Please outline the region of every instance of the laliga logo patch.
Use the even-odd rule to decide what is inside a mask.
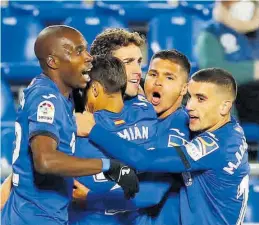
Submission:
[[[39,104],[37,112],[37,121],[40,122],[50,123],[52,124],[54,120],[55,108],[52,102],[48,101],[44,101]]]
[[[196,161],[209,154],[213,152],[219,148],[219,147],[215,140],[212,138],[208,136],[202,136],[204,137],[199,137],[195,138],[192,142],[185,145],[187,151],[191,158],[195,161]]]

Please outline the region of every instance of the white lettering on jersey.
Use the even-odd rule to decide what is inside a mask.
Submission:
[[[70,144],[71,149],[73,154],[74,154],[75,150],[75,141],[76,143],[75,133],[73,132]]]
[[[223,170],[232,175],[234,174],[234,170],[235,170],[240,166],[242,159],[244,155],[247,150],[248,146],[245,140],[243,140],[242,143],[242,145],[240,145],[239,150],[240,152],[237,151],[235,154],[236,160],[237,158],[237,162],[236,163],[232,162],[228,162],[228,166],[224,167]]]
[[[12,177],[12,181],[14,186],[18,186],[19,182],[19,174],[13,173]]]
[[[239,215],[238,221],[237,221],[236,225],[240,225],[243,224],[244,217],[246,212],[248,198],[249,192],[249,177],[247,174],[242,180],[239,186],[238,185],[237,194],[237,199],[238,199],[242,196],[243,196],[242,205]]]
[[[25,103],[25,99],[24,92],[21,93],[20,102],[21,107],[23,110]]]
[[[52,102],[48,101],[43,101],[38,105],[37,114],[37,121],[39,122],[43,122],[52,124],[54,120],[55,110],[55,108]]]
[[[54,94],[51,94],[47,95],[43,95],[42,97],[46,99],[54,98],[58,99],[57,98]]]
[[[179,131],[181,130],[173,128],[172,128],[169,130],[175,131],[178,135],[183,136],[185,136],[185,134]]]
[[[130,127],[125,129],[120,132],[117,132],[117,133],[120,137],[129,141],[134,140],[148,139],[148,127],[143,126],[139,127],[135,125],[134,127]]]

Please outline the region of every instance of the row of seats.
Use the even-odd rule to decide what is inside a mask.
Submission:
[[[106,0],[90,1],[75,1],[55,0],[53,1],[10,1],[8,9],[4,10],[11,15],[31,15],[38,16],[42,20],[46,22],[55,21],[64,21],[68,17],[83,14],[88,16],[99,15],[103,15],[120,16],[124,22],[135,21],[150,21],[154,17],[160,14],[171,12],[180,8],[186,11],[186,13],[195,13],[202,17],[211,17],[211,11],[214,1],[189,1],[183,0],[179,1],[175,0],[165,0],[155,1],[151,0],[145,1],[110,1]]]
[[[44,26],[37,18],[26,16],[13,16],[11,17],[3,17],[1,22],[2,24],[2,33],[3,33],[1,41],[2,45],[2,61],[3,63],[1,67],[2,72],[10,82],[14,82],[27,81],[40,72],[38,63],[34,53],[34,43],[37,36]],[[193,72],[197,70],[194,58],[193,49],[195,38],[200,30],[204,21],[200,18],[193,15],[189,15],[183,16],[181,12],[176,12],[165,14],[153,18],[149,24],[149,29],[147,34],[148,52],[148,61],[154,53],[161,49],[167,49],[174,48],[178,49],[188,56],[193,65]],[[110,16],[89,16],[80,15],[76,16],[70,17],[64,21],[64,24],[77,28],[85,37],[90,45],[97,34],[109,27],[115,27],[126,28],[127,26],[123,21],[118,18]]]

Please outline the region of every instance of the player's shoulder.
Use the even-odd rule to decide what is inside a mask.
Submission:
[[[28,103],[35,102],[38,98],[39,100],[54,101],[58,101],[60,98],[61,93],[60,92],[56,85],[50,79],[43,75],[39,75],[33,79],[29,85],[24,91],[24,97],[27,101]]]
[[[244,132],[242,128],[239,124],[236,119],[232,117],[230,121],[226,124],[220,128],[213,132],[212,132],[215,137],[220,143],[223,147],[225,146],[234,145],[238,145],[242,144],[245,139]]]
[[[175,113],[175,118],[185,123],[189,123],[189,116],[187,111],[184,106],[180,106],[182,107],[179,107]]]
[[[147,116],[157,118],[155,110],[152,104],[147,100],[145,96],[139,94],[139,95],[136,96],[130,99],[125,101],[124,104],[126,109],[128,110],[132,113],[141,113],[141,112],[146,114]]]

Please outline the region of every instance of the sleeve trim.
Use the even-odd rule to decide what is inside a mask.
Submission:
[[[176,146],[174,147],[176,151],[181,159],[186,169],[190,169],[191,167],[191,166],[187,158],[183,152],[181,148],[182,147]]]

